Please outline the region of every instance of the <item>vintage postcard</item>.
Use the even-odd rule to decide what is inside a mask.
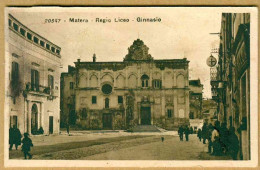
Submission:
[[[5,138],[4,153],[6,167],[253,167],[258,165],[258,74],[258,17],[258,9],[254,7],[5,7],[5,14]]]

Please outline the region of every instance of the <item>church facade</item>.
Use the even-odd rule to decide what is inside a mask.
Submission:
[[[123,129],[137,125],[155,125],[167,129],[175,129],[181,124],[188,124],[189,120],[189,70],[189,62],[186,58],[182,59],[155,60],[148,52],[149,49],[141,39],[136,39],[128,49],[128,53],[122,62],[96,62],[96,57],[94,53],[93,62],[83,62],[78,59],[73,69],[71,66],[68,73],[62,73],[61,80],[61,94],[63,97],[61,105],[61,120],[64,124],[68,123],[75,124],[87,129]]]

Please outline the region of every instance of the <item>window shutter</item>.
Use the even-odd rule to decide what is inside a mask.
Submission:
[[[51,76],[51,84],[53,90],[54,88],[54,78],[55,77]]]
[[[48,87],[52,86],[51,85],[50,79],[50,75],[48,75]]]
[[[36,90],[39,91],[39,72],[37,71],[35,71],[35,82]]]
[[[15,68],[16,72],[15,73],[16,75],[16,82],[20,81],[19,80],[19,64],[17,63],[15,63],[16,70]]]
[[[14,81],[15,79],[15,62],[12,62],[12,66],[11,75],[11,80]]]
[[[34,70],[31,70],[31,89],[34,90],[35,84],[34,77],[35,79]]]

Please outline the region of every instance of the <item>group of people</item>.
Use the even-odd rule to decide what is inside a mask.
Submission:
[[[208,153],[218,156],[225,154],[230,154],[232,157],[232,159],[236,160],[239,149],[239,141],[237,136],[235,133],[235,128],[231,126],[228,130],[226,123],[222,123],[221,126],[219,121],[215,121],[214,127],[210,122],[210,124],[204,123],[202,129],[199,129],[197,135],[200,141],[203,140],[203,144],[206,144],[206,141],[208,141]]]
[[[178,130],[178,134],[180,138],[180,141],[183,141],[183,136],[185,133],[185,137],[186,141],[189,141],[189,134],[193,134],[193,128],[186,125],[187,126],[181,125],[183,126],[180,126]]]
[[[11,151],[13,147],[13,145],[15,145],[15,149],[18,150],[18,146],[22,144],[22,151],[24,154],[24,158],[27,159],[27,155],[30,160],[32,157],[32,155],[30,153],[30,148],[34,146],[33,145],[32,141],[29,137],[29,135],[28,133],[24,133],[24,137],[22,140],[22,136],[20,131],[15,125],[9,129],[9,146],[10,144],[9,150]]]

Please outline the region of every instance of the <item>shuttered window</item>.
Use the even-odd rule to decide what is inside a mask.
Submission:
[[[48,88],[49,86],[52,90],[54,87],[54,79],[52,75],[48,75]]]
[[[39,91],[39,72],[36,70],[31,70],[31,90],[35,91]]]
[[[17,83],[19,80],[19,64],[15,62],[12,62],[12,66],[11,79],[12,83]]]

